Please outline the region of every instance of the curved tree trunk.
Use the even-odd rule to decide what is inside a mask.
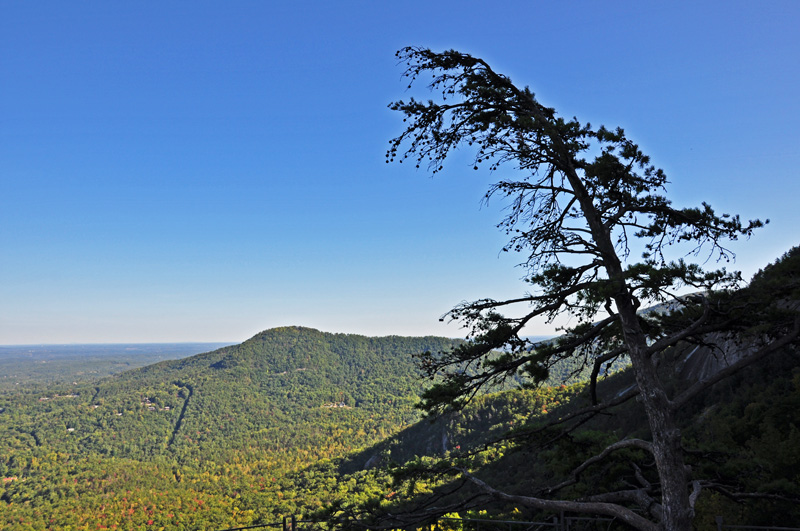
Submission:
[[[659,526],[666,531],[692,531],[692,513],[688,492],[689,474],[683,459],[681,443],[681,432],[676,422],[670,401],[647,350],[647,340],[639,321],[635,300],[627,286],[621,261],[617,253],[609,231],[604,225],[600,214],[594,207],[592,199],[574,168],[570,167],[566,173],[577,198],[603,261],[609,280],[618,284],[618,291],[612,296],[619,316],[625,342],[640,393],[639,397],[645,409],[653,440],[653,451],[661,483],[663,516]]]
[[[671,405],[662,384],[655,374],[655,368],[643,348],[632,347],[629,352],[637,383],[640,390],[640,397],[647,415],[653,441],[653,451],[661,483],[663,512],[661,528],[670,531],[690,531],[692,527],[692,512],[690,507],[688,487],[689,481],[689,472],[684,462],[681,444],[681,432],[677,425]]]

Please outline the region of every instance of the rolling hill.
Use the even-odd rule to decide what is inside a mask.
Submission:
[[[216,521],[222,526],[275,519],[278,515],[321,507],[321,500],[295,490],[299,478],[287,479],[310,464],[336,458],[386,437],[417,418],[412,406],[422,385],[410,355],[424,350],[450,348],[454,340],[439,338],[368,337],[342,334],[329,334],[302,327],[288,327],[264,331],[243,343],[178,360],[165,361],[110,377],[92,385],[56,385],[45,393],[23,392],[0,396],[0,476],[10,479],[0,487],[0,514],[7,518],[29,519],[37,530],[53,515],[59,525],[86,525],[99,510],[112,506],[133,518],[144,505],[154,514],[142,513],[138,519],[158,514],[172,525]],[[187,498],[206,501],[190,512],[152,510],[166,499]],[[114,525],[132,525],[129,518],[108,517]],[[236,511],[245,495],[251,497],[246,510]]]

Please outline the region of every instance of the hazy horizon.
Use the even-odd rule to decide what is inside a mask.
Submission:
[[[150,346],[193,345],[215,345],[224,346],[240,344],[250,338],[237,341],[186,341],[164,342],[129,342],[107,343],[41,343],[19,344],[0,344],[0,349],[24,348],[37,347],[47,348],[62,347],[102,347],[106,346],[110,347],[133,346],[145,347]],[[524,336],[529,339],[534,340],[541,340],[553,337],[552,335],[536,335],[534,336]],[[440,336],[452,339],[463,339],[463,337],[456,337]],[[324,330],[319,330],[324,333],[338,334],[342,332],[327,332]],[[387,336],[367,336],[370,337],[389,337]],[[397,336],[395,333],[388,336]],[[364,335],[362,334],[352,334],[355,335]]]

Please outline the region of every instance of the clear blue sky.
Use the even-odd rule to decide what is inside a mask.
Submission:
[[[458,325],[438,323],[439,316],[462,300],[516,295],[524,291],[515,257],[499,256],[504,237],[494,227],[502,213],[499,203],[481,208],[480,198],[493,177],[456,162],[436,179],[407,165],[386,165],[383,157],[389,139],[401,131],[402,121],[385,106],[408,94],[393,52],[406,45],[460,49],[483,57],[566,116],[624,128],[671,177],[670,195],[679,206],[708,201],[719,210],[772,221],[749,242],[734,247],[746,276],[800,242],[800,2],[472,2],[262,2],[36,2],[0,1],[0,344],[87,342],[241,341],[264,329],[290,324],[371,335],[463,335]]]

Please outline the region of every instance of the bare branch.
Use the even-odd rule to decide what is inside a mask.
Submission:
[[[643,450],[651,454],[653,453],[652,443],[639,439],[624,439],[606,447],[600,454],[596,455],[585,461],[571,472],[570,478],[546,490],[549,495],[563,488],[576,484],[579,480],[581,473],[591,466],[603,460],[612,453],[621,449],[635,448]]]
[[[483,492],[496,499],[515,504],[536,509],[550,511],[567,511],[588,514],[596,514],[614,517],[637,529],[644,531],[656,531],[660,528],[649,520],[621,505],[604,502],[556,500],[509,494],[501,491],[490,486],[483,481],[477,478],[464,469],[458,469],[462,474],[479,488]]]

